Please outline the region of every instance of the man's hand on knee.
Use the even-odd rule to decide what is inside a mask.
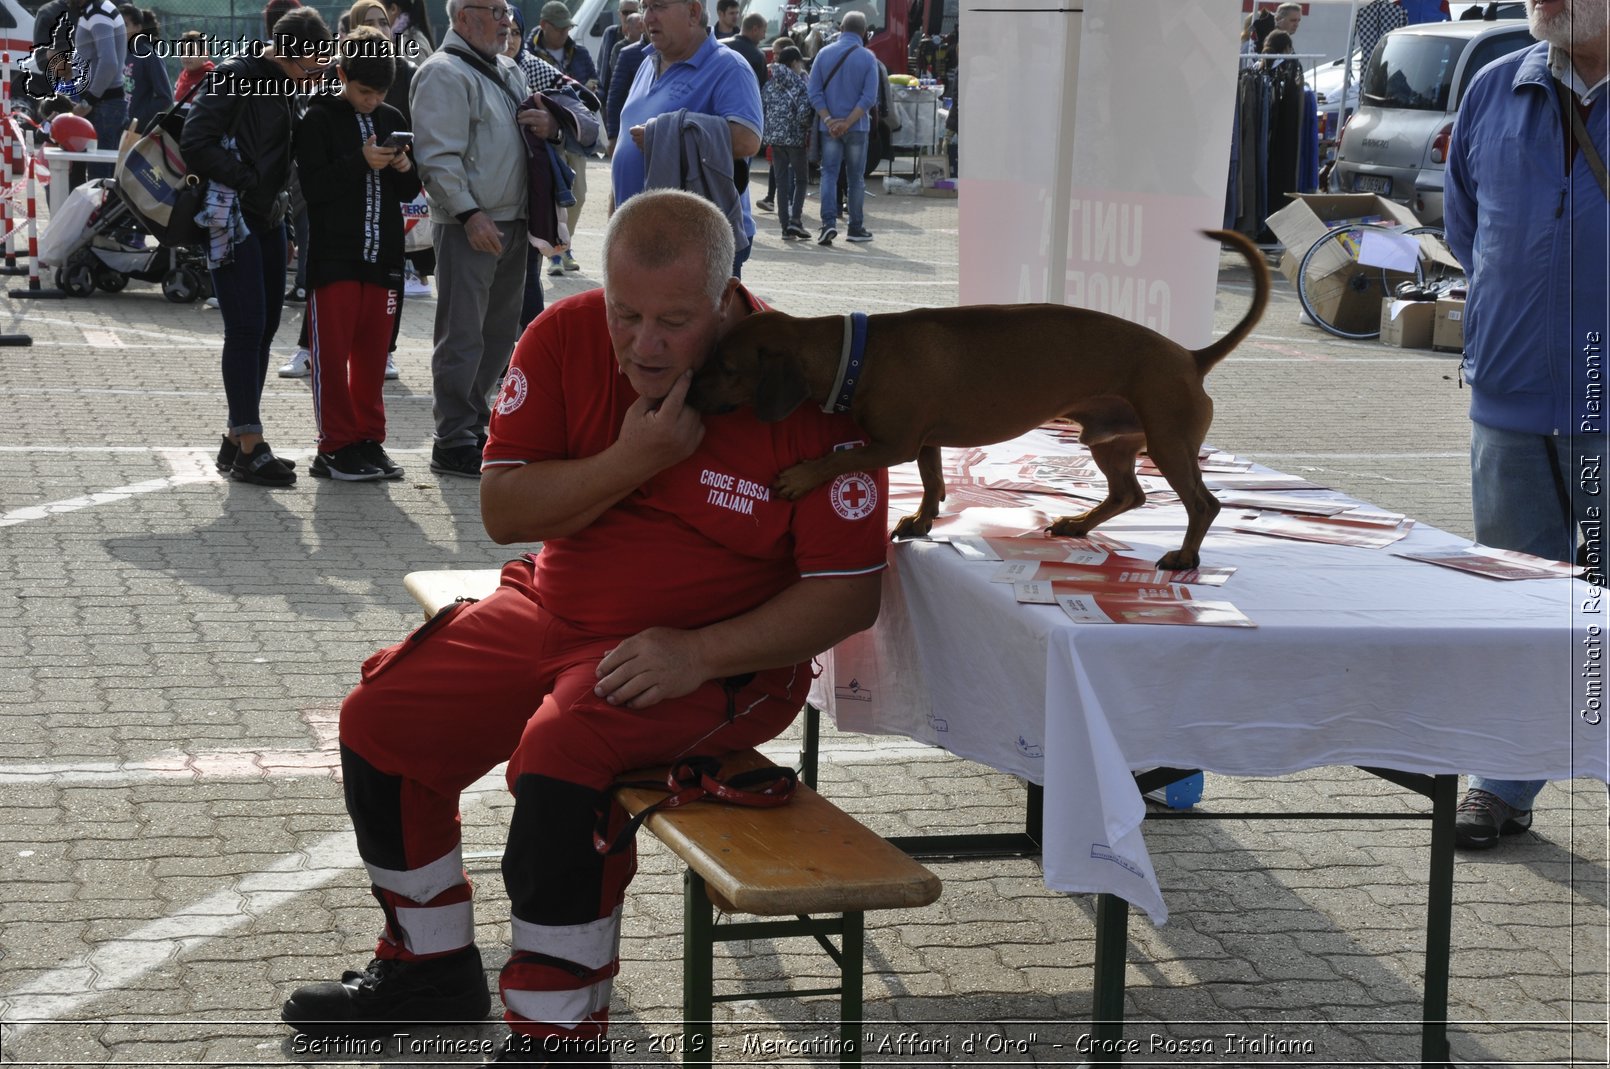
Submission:
[[[701,642],[696,632],[660,627],[645,630],[623,641],[601,659],[596,671],[599,680],[594,693],[614,705],[623,705],[632,709],[644,709],[662,701],[680,697],[690,693],[710,678],[703,666]]]

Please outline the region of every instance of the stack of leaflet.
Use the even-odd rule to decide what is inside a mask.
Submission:
[[[1205,567],[1174,571],[1160,570],[1151,562],[1121,553],[1131,547],[1096,531],[1083,538],[1050,538],[1038,532],[1009,537],[953,535],[942,539],[968,560],[1001,562],[991,581],[1012,584],[1017,602],[1032,604],[1055,604],[1077,623],[1138,623],[1248,627],[1256,625],[1228,601],[1197,599],[1190,587],[1218,588],[1231,578],[1233,567]]]

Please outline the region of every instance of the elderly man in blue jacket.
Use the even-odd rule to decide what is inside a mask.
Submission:
[[[1610,234],[1604,157],[1608,156],[1606,95],[1607,29],[1605,0],[1527,0],[1531,29],[1539,44],[1494,62],[1472,80],[1453,133],[1445,190],[1445,228],[1451,246],[1472,282],[1465,317],[1464,377],[1471,389],[1473,507],[1476,538],[1481,544],[1586,564],[1596,585],[1604,582],[1606,498],[1601,470],[1608,452],[1606,405],[1607,262]],[[1544,782],[1473,778],[1457,815],[1457,842],[1468,848],[1486,848],[1531,826],[1533,801]],[[1544,715],[1569,716],[1569,710],[1544,710]]]
[[[842,18],[839,37],[817,54],[813,61],[808,83],[810,100],[818,118],[822,173],[820,195],[822,225],[817,243],[826,247],[837,237],[838,181],[841,164],[846,172],[849,241],[870,242],[874,236],[864,227],[865,163],[870,127],[869,116],[879,97],[879,63],[865,45],[867,22],[863,12],[851,11]]]

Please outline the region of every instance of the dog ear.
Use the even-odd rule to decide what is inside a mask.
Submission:
[[[756,354],[759,373],[755,397],[756,416],[763,422],[778,422],[785,418],[808,397],[808,389],[802,365],[796,356],[790,353],[773,353],[762,350]]]

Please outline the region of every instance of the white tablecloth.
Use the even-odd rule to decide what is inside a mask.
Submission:
[[[914,542],[893,546],[878,626],[835,649],[812,697],[845,730],[908,736],[1045,785],[1045,883],[1064,892],[1115,892],[1163,923],[1167,912],[1140,832],[1145,807],[1129,772],[1157,766],[1196,767],[1227,774],[1276,775],[1324,765],[1367,765],[1424,773],[1472,773],[1509,778],[1607,777],[1607,732],[1580,715],[1588,701],[1582,672],[1595,676],[1603,664],[1589,626],[1604,627],[1603,613],[1581,611],[1590,587],[1579,579],[1500,581],[1392,556],[1393,551],[1467,544],[1453,535],[1423,525],[1387,549],[1368,549],[1291,541],[1231,531],[1227,506],[1203,545],[1202,563],[1239,569],[1222,588],[1191,587],[1195,599],[1232,601],[1257,628],[1072,623],[1058,607],[1017,604],[1010,585],[988,581],[998,564],[965,560],[945,543]],[[1185,514],[1176,507],[1138,509],[1100,528],[1151,561],[1178,545]],[[1003,525],[1034,529],[1046,516],[1031,509],[972,508],[936,533]],[[996,458],[1069,452],[1063,443],[1038,432],[987,451]],[[1051,514],[1083,511],[1078,501],[1049,498]]]

